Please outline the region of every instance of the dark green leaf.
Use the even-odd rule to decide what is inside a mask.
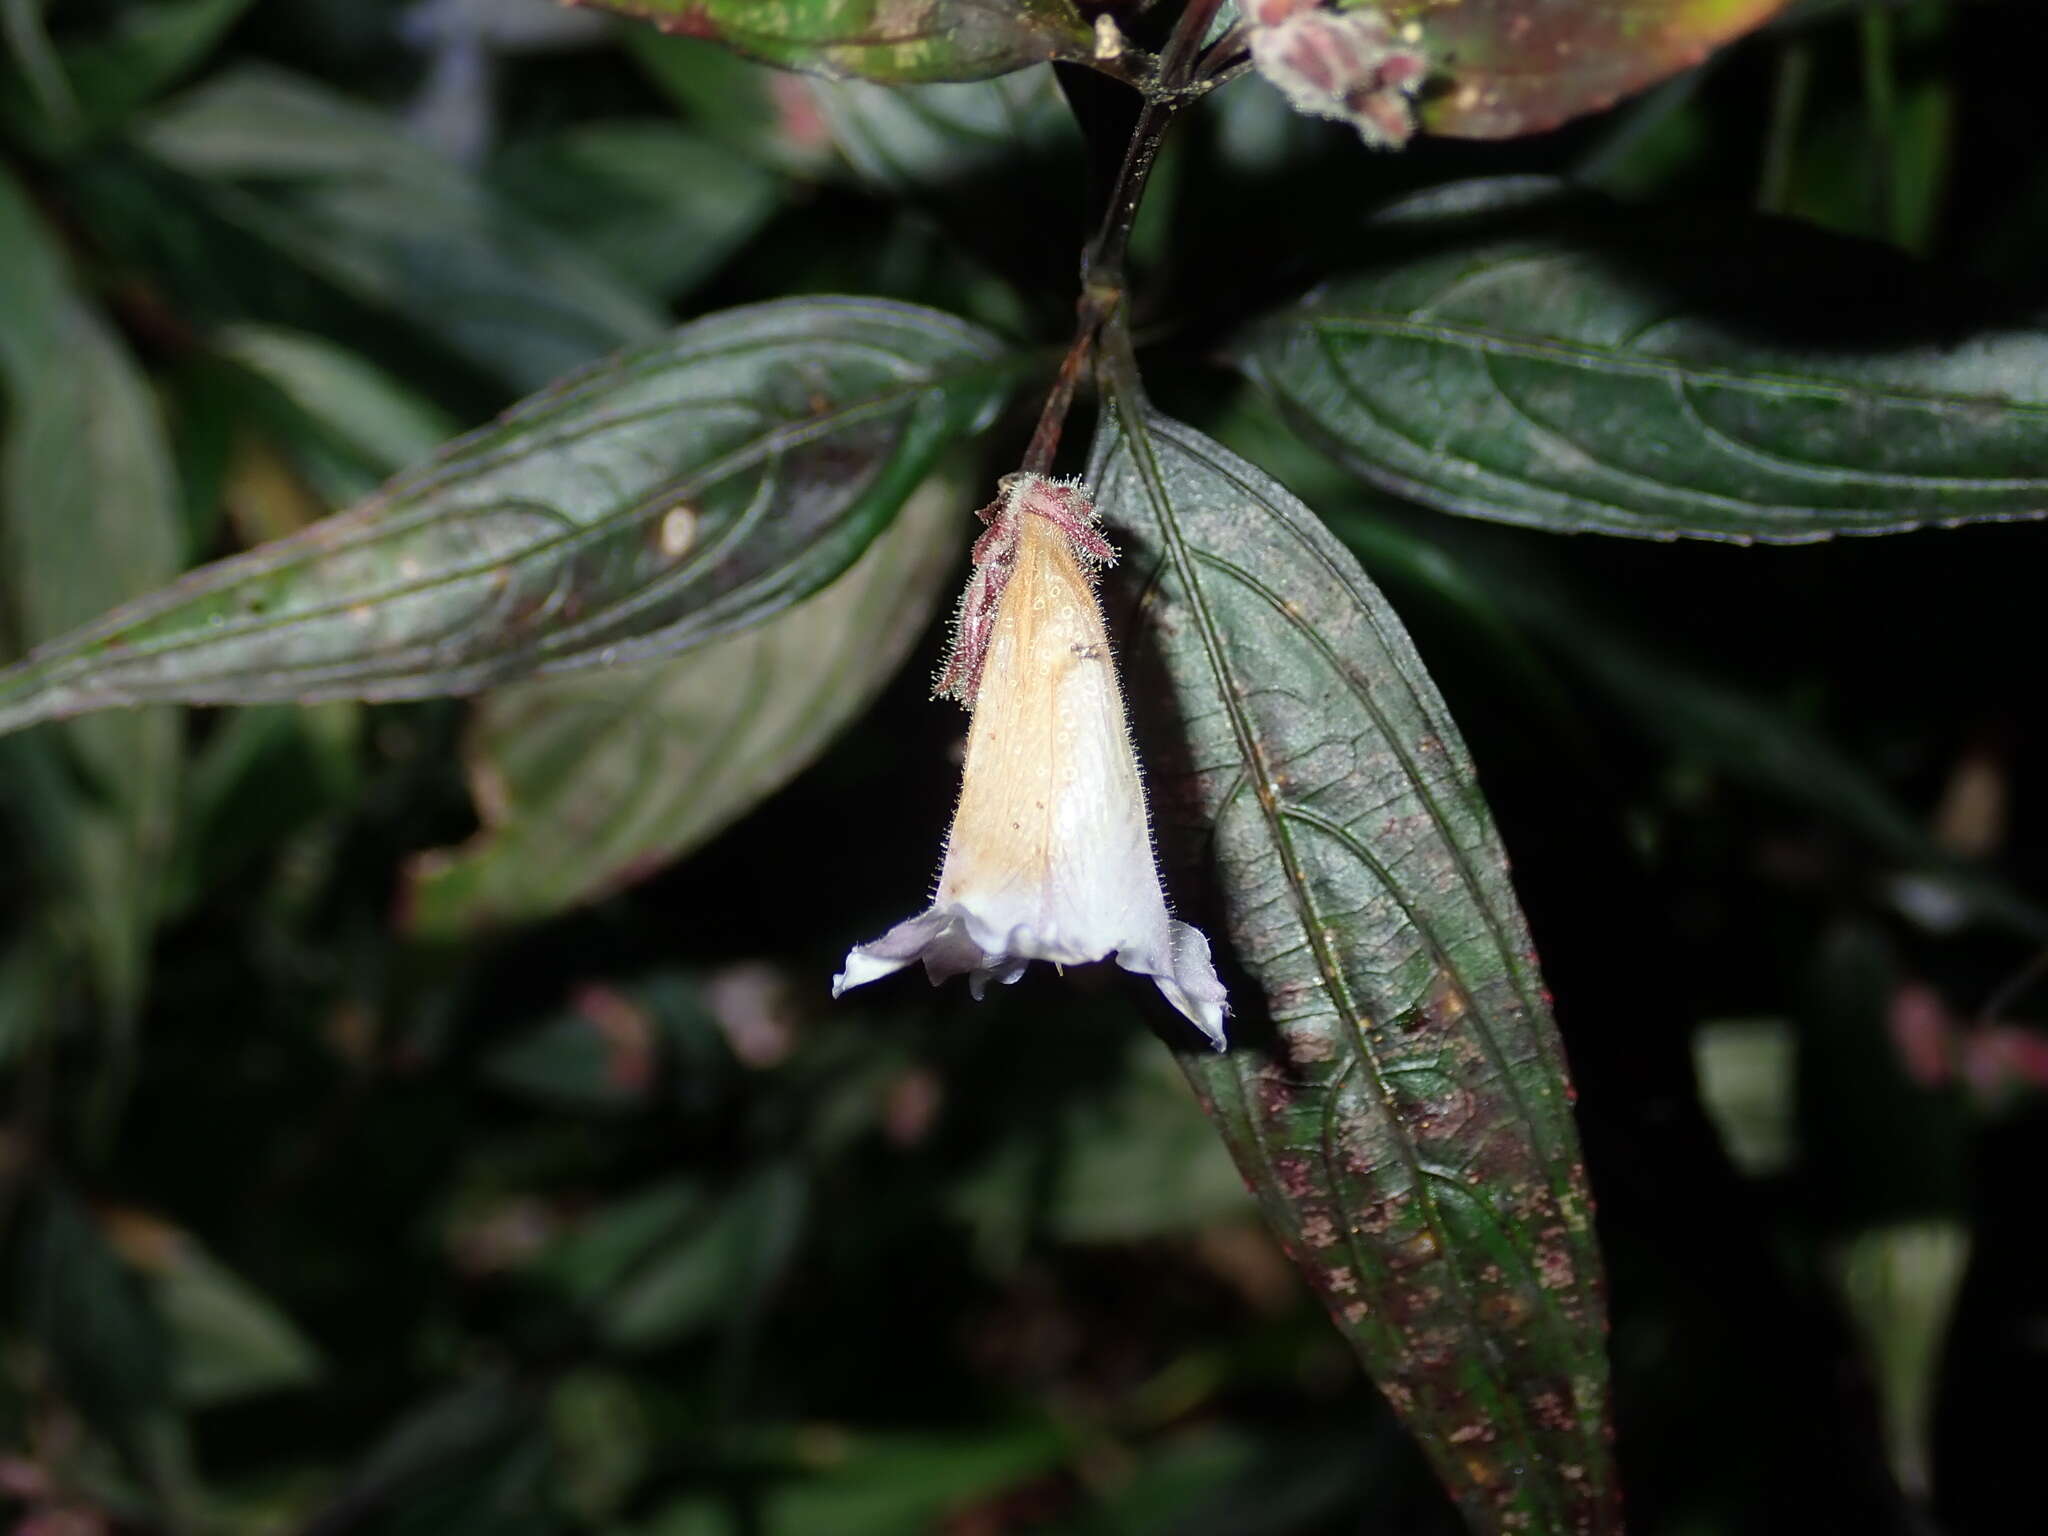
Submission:
[[[364,303],[392,311],[519,389],[537,387],[600,354],[653,335],[663,325],[659,309],[578,249],[504,205],[458,167],[428,152],[384,115],[280,70],[246,66],[214,77],[143,123],[138,140],[159,161],[198,180],[203,199],[217,214]]]
[[[615,274],[652,300],[672,300],[696,286],[716,271],[769,220],[782,201],[782,184],[774,174],[703,137],[666,122],[604,121],[514,150],[500,161],[491,180],[506,199],[604,263]]]
[[[834,1536],[897,1536],[906,1532],[948,1529],[947,1517],[1057,1468],[1069,1457],[1067,1437],[1055,1426],[1025,1423],[982,1434],[866,1436],[841,1440],[822,1449],[808,1475],[778,1485],[771,1496],[768,1529],[775,1536],[831,1531]]]
[[[361,1531],[380,1536],[535,1536],[558,1529],[545,1497],[549,1474],[546,1428],[533,1398],[503,1379],[485,1376],[427,1403],[398,1419],[322,1516],[310,1523],[313,1529]]]
[[[2008,329],[1967,337],[1929,318],[1928,273],[1893,255],[1771,221],[1724,221],[1707,234],[1694,217],[1660,219],[1595,199],[1551,199],[1543,182],[1476,182],[1398,209],[1369,228],[1380,257],[1368,271],[1332,284],[1253,331],[1242,360],[1297,424],[1371,481],[1446,511],[1567,530],[1789,543],[1828,535],[2041,516],[2048,504],[2040,447],[2048,421],[2048,333]]]
[[[1892,254],[1772,222],[1664,218],[1589,198],[1548,198],[1540,182],[1470,184],[1396,211],[1369,228],[1378,260],[1258,327],[1243,348],[1243,363],[1302,427],[1367,479],[1444,510],[1561,530],[1776,541],[2041,516],[2048,508],[2040,445],[2048,433],[2048,334],[2037,329],[1960,332],[1954,315],[1929,317],[1930,274]]]
[[[411,697],[469,690],[523,675],[669,655],[771,616],[836,579],[889,521],[947,443],[984,423],[1001,396],[1007,365],[990,337],[937,312],[868,300],[791,300],[719,314],[602,364],[531,400],[359,508],[292,537],[211,566],[0,673],[0,729],[113,705],[168,699],[219,702]]]
[[[217,1261],[189,1234],[148,1217],[125,1213],[117,1233],[128,1256],[145,1278],[149,1295],[167,1333],[174,1389],[180,1402],[204,1407],[310,1383],[319,1375],[319,1362],[308,1342],[271,1301]]]
[[[1422,121],[1430,131],[1464,137],[1499,138],[1539,132],[1574,116],[1606,108],[1620,97],[1700,62],[1710,51],[1756,27],[1786,5],[1788,0],[1445,0],[1387,0],[1382,8],[1392,20],[1414,26],[1435,67],[1423,96]]]
[[[989,1166],[960,1185],[955,1204],[961,1219],[975,1229],[985,1255],[1015,1250],[1034,1225],[1060,1240],[1085,1243],[1129,1242],[1161,1234],[1184,1233],[1251,1216],[1243,1181],[1210,1130],[1189,1110],[1185,1090],[1167,1058],[1148,1048],[1133,1060],[1112,1097],[1073,1096],[1053,1122],[1005,1143]]]
[[[77,121],[78,103],[41,17],[45,0],[0,0],[0,35],[14,70],[18,70],[42,114],[68,127]],[[15,96],[9,91],[7,99],[11,103]]]
[[[627,1109],[645,1103],[660,1074],[663,1040],[659,1020],[650,1008],[626,993],[610,987],[591,985],[580,990],[567,1010],[492,1051],[484,1064],[484,1076],[499,1086],[556,1108],[595,1110]]]
[[[1093,54],[1093,33],[1067,0],[580,0],[651,22],[665,32],[715,40],[766,63],[832,77],[852,77],[892,83],[979,79],[1053,59],[1085,60]]]
[[[1118,572],[1143,613],[1130,652],[1136,698],[1176,700],[1178,719],[1143,724],[1157,816],[1184,900],[1212,882],[1221,902],[1220,940],[1238,967],[1231,1049],[1186,1056],[1184,1065],[1285,1244],[1479,1530],[1606,1531],[1619,1528],[1608,1436],[1604,1306],[1565,1065],[1499,843],[1458,734],[1399,624],[1350,555],[1281,485],[1198,434],[1129,399],[1103,429],[1089,477],[1125,557]]]
[[[67,1189],[51,1183],[35,1193],[23,1214],[18,1253],[18,1294],[24,1301],[24,1322],[47,1355],[61,1390],[95,1427],[129,1451],[139,1450],[152,1428],[174,1411],[170,1355],[161,1321],[151,1307],[137,1276],[116,1257],[92,1212]]]
[[[230,26],[248,9],[253,0],[150,0],[122,7],[105,35],[67,49],[62,61],[87,117],[96,124],[113,125],[152,99],[209,54]]]
[[[861,81],[813,83],[808,87],[843,155],[859,174],[879,189],[913,195],[972,180],[1022,153],[1040,151],[1074,138],[1073,118],[1060,96],[1050,70],[1039,68],[984,82],[889,88]],[[1023,189],[1009,188],[1012,199]]]
[[[801,770],[870,703],[926,626],[971,524],[960,492],[937,479],[911,498],[894,525],[831,587],[772,619],[679,658],[522,684],[494,693],[481,704],[469,738],[470,777],[486,830],[465,847],[423,855],[410,869],[408,911],[416,932],[439,934],[545,916],[657,870],[715,835]]]
[[[604,1301],[601,1327],[609,1343],[631,1352],[655,1348],[721,1321],[736,1323],[757,1308],[783,1271],[803,1228],[809,1196],[804,1176],[792,1165],[768,1164],[710,1206],[701,1220],[691,1221],[652,1250]]]
[[[101,316],[70,287],[58,247],[13,184],[0,176],[0,398],[8,408],[0,451],[0,528],[10,609],[22,643],[40,642],[171,577],[182,565],[182,519],[161,421],[147,381]],[[72,724],[62,735],[23,745],[45,762],[14,790],[38,796],[34,822],[73,908],[68,923],[93,956],[102,998],[115,1018],[127,1017],[138,1003],[161,866],[170,846],[181,745],[176,715],[156,710]]]
[[[1325,520],[1384,580],[1408,582],[1458,606],[1462,621],[1487,628],[1520,674],[1525,695],[1543,698],[1544,723],[1557,729],[1572,712],[1540,657],[1529,652],[1523,630],[1564,656],[1682,761],[1700,765],[1845,827],[1899,866],[1900,873],[1939,906],[1990,921],[2032,941],[2048,938],[2048,911],[1981,864],[1943,848],[1930,829],[1873,770],[1792,707],[1756,695],[1647,639],[1606,612],[1598,594],[1574,588],[1563,572],[1507,546],[1489,555],[1486,540],[1421,539],[1391,519],[1353,509],[1333,508]]]
[[[385,475],[420,464],[456,432],[456,424],[444,412],[351,351],[319,336],[269,326],[243,324],[225,327],[211,339],[217,351],[274,387],[311,422],[337,440],[338,445]]]

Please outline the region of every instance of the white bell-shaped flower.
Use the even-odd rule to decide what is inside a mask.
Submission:
[[[1203,933],[1169,916],[1152,845],[1143,790],[1103,619],[1088,568],[1114,557],[1095,529],[1095,511],[1079,486],[1022,474],[1010,478],[975,551],[976,572],[962,600],[952,656],[938,690],[966,699],[973,711],[960,794],[933,904],[874,941],[854,948],[833,984],[835,996],[921,960],[934,984],[963,973],[977,999],[991,980],[1014,983],[1032,959],[1068,966],[1113,958],[1121,968],[1151,978],[1170,1002],[1222,1050],[1226,1001]]]

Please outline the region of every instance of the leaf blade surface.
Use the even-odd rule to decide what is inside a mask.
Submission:
[[[1398,622],[1345,549],[1279,484],[1193,430],[1127,401],[1100,436],[1089,478],[1124,554],[1119,575],[1139,604],[1135,697],[1176,699],[1180,722],[1144,726],[1156,817],[1184,893],[1206,865],[1221,898],[1221,932],[1251,988],[1233,985],[1233,1045],[1222,1055],[1183,1053],[1183,1065],[1286,1246],[1478,1530],[1616,1531],[1619,1526],[1607,1433],[1604,1302],[1564,1063],[1501,849],[1460,740]]]
[[[1702,237],[1694,220],[1660,219],[1593,199],[1526,198],[1528,183],[1498,182],[1456,188],[1435,206],[1398,210],[1369,233],[1386,255],[1254,329],[1239,358],[1296,424],[1366,479],[1445,511],[1566,531],[1781,542],[2043,516],[2048,502],[2039,446],[2048,435],[2048,331],[1967,329],[1967,321],[1927,313],[1922,269],[1869,249],[1766,220]]]
[[[835,584],[772,619],[675,659],[525,682],[489,695],[471,725],[469,774],[487,829],[464,847],[423,854],[409,869],[407,908],[412,928],[426,934],[458,933],[483,924],[533,920],[599,895],[684,855],[736,820],[810,762],[891,677],[931,616],[967,523],[959,496],[940,480],[914,494],[897,520]]]
[[[1015,364],[987,334],[935,311],[874,300],[789,300],[722,313],[599,365],[530,400],[354,510],[201,570],[44,648],[0,677],[0,730],[97,708],[160,700],[221,703],[400,698],[466,692],[521,676],[672,654],[775,613],[832,581],[857,558],[948,444],[986,423]]]

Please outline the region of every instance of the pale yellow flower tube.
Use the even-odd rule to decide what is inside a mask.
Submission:
[[[1143,790],[1105,627],[1088,568],[1112,558],[1083,487],[1020,474],[1009,479],[975,551],[976,572],[961,603],[953,652],[939,689],[963,698],[973,710],[961,791],[931,908],[850,952],[833,988],[835,996],[921,960],[934,984],[963,973],[978,999],[990,978],[1012,984],[1034,958],[1065,966],[1114,958],[1120,968],[1152,978],[1165,998],[1222,1050],[1226,998],[1202,932],[1169,916],[1154,854]]]

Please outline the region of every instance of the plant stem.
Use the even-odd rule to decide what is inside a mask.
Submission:
[[[1211,87],[1199,78],[1203,42],[1222,0],[1189,0],[1161,54],[1157,82],[1145,91],[1145,101],[1106,200],[1100,227],[1081,253],[1082,286],[1075,335],[1046,400],[1021,468],[1028,473],[1047,474],[1057,453],[1064,422],[1080,380],[1092,358],[1099,332],[1106,322],[1123,323],[1127,251],[1145,189],[1166,133],[1179,111]]]

